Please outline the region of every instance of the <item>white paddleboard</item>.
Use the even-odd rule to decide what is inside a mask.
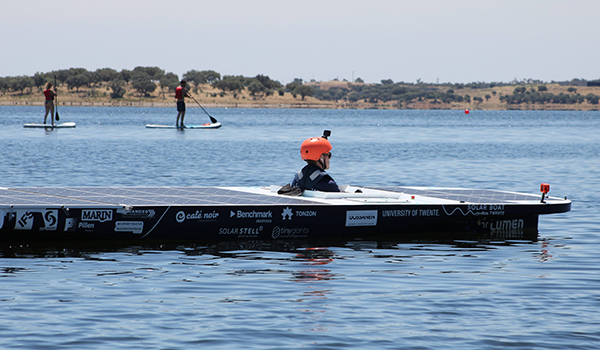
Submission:
[[[218,123],[209,123],[198,125],[187,125],[182,129],[210,129],[219,128],[222,126],[221,123],[217,122]],[[181,128],[174,125],[159,125],[149,124],[145,126],[147,127],[145,128],[163,129],[179,129]]]
[[[24,124],[24,128],[44,128],[48,129],[65,128],[75,128],[77,123],[73,122],[66,122],[64,123],[52,125],[50,124],[40,124],[32,123]]]

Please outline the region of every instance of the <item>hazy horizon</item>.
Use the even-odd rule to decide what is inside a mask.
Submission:
[[[138,66],[157,66],[180,77],[189,70],[213,70],[226,75],[254,76],[262,74],[286,84],[297,78],[320,81],[362,79],[367,83],[378,83],[383,79],[411,83],[420,80],[427,83],[509,82],[531,79],[549,82],[576,79],[597,80],[600,76],[597,60],[599,47],[590,37],[598,32],[597,14],[600,10],[600,2],[593,0],[562,1],[558,0],[490,1],[468,0],[425,0],[417,2],[400,0],[375,0],[367,4],[354,0],[283,2],[271,0],[214,2],[198,0],[184,0],[174,3],[161,0],[107,0],[100,2],[22,0],[18,2],[4,2],[0,14],[0,31],[4,32],[2,49],[5,54],[0,57],[0,76],[32,75],[36,73],[77,67],[93,71],[100,68],[132,69]]]

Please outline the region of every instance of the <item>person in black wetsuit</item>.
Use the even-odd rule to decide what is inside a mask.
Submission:
[[[329,192],[341,192],[337,184],[330,175],[324,171],[330,167],[331,153],[332,147],[327,138],[330,134],[327,129],[323,136],[310,138],[304,141],[301,146],[301,156],[308,164],[295,175],[291,185],[305,190],[315,190]]]

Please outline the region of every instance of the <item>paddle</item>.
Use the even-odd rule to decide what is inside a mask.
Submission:
[[[210,115],[200,104],[193,96],[189,95],[188,96],[190,97],[196,102],[205,113],[209,116],[212,123],[217,123],[217,120]]]
[[[58,110],[58,103],[57,94],[55,94],[55,99],[56,103],[55,108],[56,113],[55,114],[55,120],[58,121],[60,120]],[[57,89],[56,80],[56,75],[54,75],[54,85],[55,89]]]

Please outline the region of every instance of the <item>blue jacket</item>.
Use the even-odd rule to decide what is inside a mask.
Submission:
[[[297,187],[308,190],[315,190],[327,192],[340,192],[338,185],[331,176],[314,164],[309,164],[297,173],[295,175],[291,185]]]

